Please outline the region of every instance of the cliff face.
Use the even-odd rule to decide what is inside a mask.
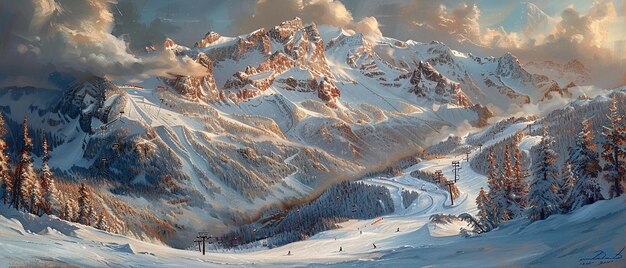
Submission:
[[[473,104],[465,94],[461,90],[461,85],[447,78],[436,70],[427,62],[420,61],[416,69],[410,75],[409,81],[412,86],[409,91],[419,97],[443,103],[450,103],[462,106],[472,106]],[[405,78],[406,76],[401,76],[401,78]]]
[[[201,100],[209,102],[216,102],[223,99],[222,93],[218,90],[213,73],[213,61],[205,54],[201,52],[197,53],[189,53],[189,49],[178,45],[172,39],[167,39],[163,45],[165,49],[173,51],[178,55],[185,56],[189,56],[196,62],[206,68],[206,75],[200,76],[189,76],[173,74],[175,78],[160,78],[164,83],[185,98],[191,100]]]
[[[94,133],[96,130],[91,126],[92,119],[97,119],[104,123],[110,122],[123,113],[123,107],[126,102],[121,90],[109,80],[104,78],[94,77],[85,81],[77,83],[71,86],[66,90],[62,99],[56,108],[60,113],[66,115],[70,118],[74,119],[78,118],[78,120],[81,130],[86,133]]]
[[[239,37],[228,43],[213,47],[209,45],[217,38],[214,34],[210,33],[198,43],[197,47],[204,47],[207,54],[215,59],[215,65],[224,62],[241,60],[252,63],[246,66],[244,70],[236,70],[224,83],[224,93],[231,100],[237,103],[260,95],[274,84],[278,78],[277,87],[300,91],[324,91],[319,93],[320,99],[326,102],[334,102],[339,95],[339,89],[334,86],[333,77],[325,57],[324,43],[315,24],[303,25],[300,18],[284,22],[267,31],[261,29],[243,37]],[[297,77],[289,74],[291,70],[302,75]],[[325,81],[322,88],[317,80]],[[261,58],[257,61],[249,61],[250,58]]]

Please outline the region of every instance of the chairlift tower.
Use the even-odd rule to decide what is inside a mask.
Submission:
[[[210,239],[211,237],[208,232],[201,232],[197,233],[199,234],[196,238],[200,241],[202,242],[202,254],[205,255],[205,251],[206,247],[205,243],[207,239]]]
[[[445,179],[443,175],[443,171],[441,170],[435,170],[435,173],[434,173],[437,180],[437,182],[444,182]]]
[[[450,195],[451,202],[451,206],[454,206],[454,198],[452,192],[452,187],[454,184],[454,182],[452,181],[447,181],[446,184],[448,186]]]
[[[460,165],[460,161],[453,161],[452,164],[454,172],[454,182],[456,183],[459,178],[458,171],[459,170],[461,169]]]

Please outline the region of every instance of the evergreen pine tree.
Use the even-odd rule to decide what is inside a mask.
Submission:
[[[63,206],[62,213],[62,218],[68,221],[76,221],[77,214],[76,202],[74,199],[67,197],[69,198],[64,198],[65,201]]]
[[[493,220],[494,227],[498,225],[501,221],[508,221],[510,217],[508,210],[508,206],[506,198],[506,194],[503,183],[503,179],[498,170],[498,166],[496,162],[495,156],[492,147],[489,150],[488,160],[490,164],[488,174],[488,179],[489,195],[491,199],[491,206],[492,210]]]
[[[573,188],[567,200],[570,210],[574,210],[588,204],[605,199],[602,195],[600,187],[596,180],[598,176],[600,169],[598,154],[595,150],[597,148],[593,142],[594,135],[590,130],[590,120],[584,120],[582,124],[582,130],[577,136],[574,147],[571,149],[568,161],[572,166],[572,171],[576,180]]]
[[[6,142],[3,138],[7,131],[5,127],[5,123],[1,112],[0,114],[0,197],[6,205],[9,202],[11,194],[13,191],[13,180],[9,173],[9,158],[5,151],[7,148]]]
[[[509,218],[516,218],[522,216],[524,208],[522,205],[525,201],[519,200],[520,196],[517,195],[516,188],[517,190],[516,182],[517,182],[514,176],[514,169],[511,163],[510,150],[510,146],[506,144],[505,148],[504,161],[504,169],[501,176],[504,187],[503,186],[506,205],[506,210]]]
[[[60,205],[58,197],[58,193],[56,187],[53,176],[48,164],[49,158],[48,143],[44,136],[43,143],[43,163],[41,171],[41,181],[43,196],[42,208],[44,212],[50,215],[58,215],[60,210]]]
[[[110,229],[107,223],[107,219],[104,213],[102,213],[98,219],[97,223],[95,227],[101,230],[107,231],[111,230]]]
[[[484,230],[481,231],[488,231],[492,230],[495,226],[494,221],[494,217],[493,213],[494,209],[492,207],[492,203],[488,193],[487,194],[481,186],[481,188],[478,197],[476,198],[476,202],[478,210],[479,223]]]
[[[504,166],[503,170],[504,174],[503,174],[507,179],[512,177],[513,175],[513,169],[511,165],[510,152],[510,147],[507,143],[507,145],[505,145],[504,159],[503,164],[504,162]]]
[[[617,197],[624,193],[624,188],[622,184],[626,176],[626,163],[624,163],[624,159],[626,159],[626,126],[623,120],[623,116],[618,113],[616,96],[614,93],[609,108],[609,113],[607,116],[610,122],[610,126],[604,126],[605,131],[604,131],[603,135],[605,139],[602,145],[603,150],[601,154],[602,159],[605,160],[605,164],[603,168],[604,174],[604,179],[610,184],[609,191],[610,198]]]
[[[84,183],[81,183],[80,190],[79,188],[78,210],[78,222],[79,222],[85,225],[89,225],[90,224],[90,220],[91,194]]]
[[[23,137],[24,144],[20,156],[20,161],[17,166],[14,178],[13,200],[13,204],[16,209],[21,207],[27,210],[32,210],[36,204],[31,204],[34,199],[31,198],[31,193],[36,192],[33,188],[36,187],[37,178],[33,164],[30,151],[32,148],[32,141],[29,136],[27,119],[25,117],[24,122],[24,139]]]
[[[514,148],[514,153],[513,157],[514,161],[513,170],[513,194],[516,202],[522,209],[527,206],[526,197],[528,193],[528,186],[524,180],[525,176],[525,172],[523,167],[522,158],[522,152],[517,144]]]
[[[95,227],[98,221],[98,217],[99,218],[94,207],[90,205],[88,211],[89,225],[93,226]]]
[[[534,177],[530,187],[528,196],[529,208],[529,218],[533,221],[546,219],[550,215],[558,212],[558,208],[561,202],[557,194],[557,179],[558,173],[556,165],[557,153],[551,148],[554,142],[552,137],[548,135],[546,127],[544,125],[544,135],[539,145],[539,154],[533,164],[533,173]]]
[[[562,201],[561,206],[562,211],[569,211],[572,202],[570,199],[571,193],[576,183],[576,179],[573,173],[571,168],[571,164],[566,162],[563,167],[560,173],[560,176],[558,181],[559,185],[557,194]]]
[[[33,181],[33,182],[32,186],[30,190],[30,205],[29,212],[36,215],[41,215],[41,209],[43,204],[42,192],[40,182],[36,177]]]
[[[70,201],[68,200],[67,199],[63,206],[61,214],[61,218],[68,221],[71,221],[73,214],[73,213]]]

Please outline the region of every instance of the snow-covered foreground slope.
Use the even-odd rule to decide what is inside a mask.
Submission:
[[[392,214],[376,219],[347,221],[338,229],[319,233],[306,240],[271,249],[262,248],[246,251],[217,251],[209,244],[206,257],[194,249],[180,250],[152,244],[113,234],[46,216],[39,218],[2,207],[0,215],[0,266],[31,264],[66,264],[84,266],[164,267],[239,266],[272,266],[333,265],[354,267],[390,265],[394,267],[409,267],[429,265],[444,267],[476,266],[481,267],[495,267],[517,265],[551,266],[562,264],[569,267],[578,265],[581,258],[592,258],[599,249],[612,257],[625,245],[626,196],[589,205],[571,214],[550,216],[547,220],[531,223],[526,220],[516,220],[501,225],[494,231],[470,239],[459,235],[459,229],[466,226],[462,221],[444,225],[430,222],[429,217],[436,213],[457,214],[467,212],[474,213],[476,209],[474,201],[480,188],[486,186],[486,178],[472,170],[463,159],[458,184],[461,194],[452,207],[447,190],[409,175],[414,170],[431,171],[441,169],[447,177],[451,176],[450,161],[461,160],[464,155],[444,155],[437,159],[427,160],[404,170],[402,175],[391,178],[372,178],[364,180],[365,183],[386,186],[390,191],[397,210]],[[418,191],[420,196],[408,207],[404,208],[401,195],[402,189]],[[504,129],[491,143],[513,134],[521,127],[517,124]],[[620,259],[609,265],[624,266],[624,259]],[[478,151],[474,150],[470,160]]]

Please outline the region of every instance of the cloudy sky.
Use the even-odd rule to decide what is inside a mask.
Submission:
[[[137,73],[144,75],[162,75],[173,71],[193,73],[201,70],[195,66],[165,55],[147,59],[140,58],[129,52],[119,37],[126,34],[131,39],[131,50],[139,50],[151,43],[160,44],[165,37],[170,37],[182,44],[191,45],[210,30],[229,36],[244,34],[262,27],[271,27],[285,20],[298,16],[307,22],[333,25],[375,37],[382,35],[403,40],[410,39],[423,42],[441,41],[456,49],[484,56],[497,56],[510,51],[524,61],[550,60],[561,62],[577,59],[583,62],[599,80],[607,81],[606,86],[626,84],[626,77],[622,60],[626,55],[615,55],[614,48],[617,40],[626,39],[626,0],[582,0],[560,1],[528,0],[531,4],[508,0],[451,1],[447,0],[397,0],[375,1],[353,0],[126,0],[25,0],[15,1],[1,0],[0,5],[0,34],[4,37],[0,42],[0,78],[10,76],[13,84],[28,80],[29,73],[37,73],[60,66],[86,70],[95,74]]]
[[[438,23],[437,18],[441,9],[445,9],[450,18],[455,12],[471,21],[477,22],[477,26],[483,29],[496,28],[511,15],[522,2],[507,0],[485,0],[463,1],[437,0],[394,0],[380,1],[346,0],[235,0],[228,1],[214,0],[185,0],[181,1],[161,0],[138,0],[132,1],[120,0],[119,3],[130,2],[141,8],[141,21],[148,23],[157,18],[164,18],[182,26],[196,23],[226,35],[237,35],[246,33],[259,27],[270,27],[283,20],[296,16],[319,23],[330,23],[345,27],[351,22],[356,23],[367,17],[374,17],[378,22],[383,35],[401,39],[409,38],[419,40],[425,37],[417,35],[404,36],[396,32],[403,24],[410,24],[412,20],[424,23]],[[599,1],[587,0],[557,1],[527,0],[557,21],[561,21],[564,10],[571,8],[584,17],[595,6],[605,5],[605,9],[599,16],[606,18],[606,23],[602,24],[608,30],[607,35],[602,41],[602,46],[612,49],[615,39],[625,38],[626,26],[624,15],[624,0],[604,0]],[[190,27],[175,34],[181,42],[193,42],[207,30]],[[459,11],[462,4],[470,7],[464,12]]]

